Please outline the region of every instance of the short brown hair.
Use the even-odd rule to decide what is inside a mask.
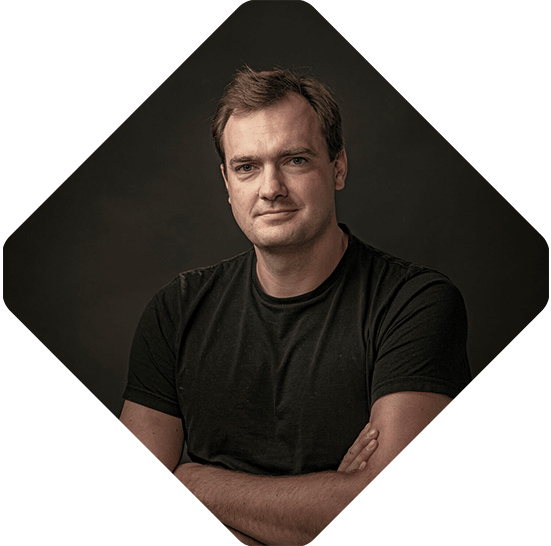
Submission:
[[[255,71],[246,65],[242,70],[238,71],[225,89],[219,102],[213,119],[212,134],[217,152],[224,166],[225,156],[222,141],[223,133],[230,116],[236,112],[247,113],[257,111],[275,104],[284,98],[287,93],[292,92],[302,95],[309,103],[317,114],[320,124],[320,128],[327,144],[330,161],[334,161],[337,155],[344,147],[341,117],[338,105],[329,88],[318,80],[310,76],[298,74],[286,69],[277,68],[271,71]]]

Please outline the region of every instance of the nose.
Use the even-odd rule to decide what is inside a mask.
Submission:
[[[261,176],[259,191],[259,198],[270,201],[274,201],[279,197],[287,197],[287,190],[282,173],[274,166],[265,166],[265,167]]]

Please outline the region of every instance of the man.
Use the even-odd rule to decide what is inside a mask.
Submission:
[[[460,293],[447,278],[437,272],[397,259],[360,241],[336,219],[334,193],[344,187],[347,169],[338,105],[321,82],[283,70],[257,73],[248,68],[238,73],[224,92],[213,121],[213,135],[221,161],[221,169],[235,220],[253,245],[251,250],[217,265],[183,273],[158,293],[144,312],[133,343],[130,371],[121,420],[234,534],[247,544],[305,544],[314,538],[466,385],[470,379],[466,354],[466,314]],[[179,465],[184,440],[192,462]]]

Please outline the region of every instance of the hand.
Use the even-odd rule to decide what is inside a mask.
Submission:
[[[371,427],[369,422],[364,429],[360,433],[356,440],[348,451],[338,467],[338,472],[344,472],[348,473],[363,470],[366,466],[369,459],[376,449],[378,444],[377,439],[379,431]]]

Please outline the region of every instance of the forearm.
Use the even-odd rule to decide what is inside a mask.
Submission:
[[[303,545],[311,541],[370,482],[369,472],[359,472],[348,474],[337,472],[327,472],[285,477],[272,477],[251,475],[193,463],[181,465],[174,473],[223,523],[265,544]]]

